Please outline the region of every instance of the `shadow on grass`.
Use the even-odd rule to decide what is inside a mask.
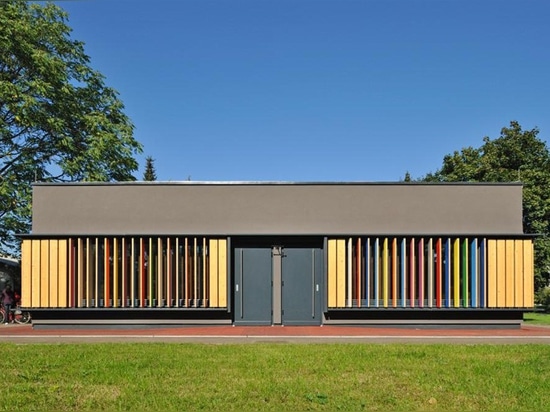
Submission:
[[[541,325],[549,325],[550,327],[550,313],[540,312],[536,311],[538,312],[530,312],[524,313],[523,320],[526,324]]]

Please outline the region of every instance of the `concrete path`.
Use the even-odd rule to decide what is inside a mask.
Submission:
[[[438,329],[395,328],[344,326],[264,326],[201,326],[144,328],[96,328],[36,329],[29,325],[0,325],[0,343],[10,342],[19,344],[40,343],[88,343],[111,342],[158,342],[181,343],[231,344],[254,343],[411,343],[434,344],[448,343],[453,344],[550,344],[550,328],[541,326],[523,326],[517,329],[484,329],[478,328]]]

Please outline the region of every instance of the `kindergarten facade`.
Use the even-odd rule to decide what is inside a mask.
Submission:
[[[133,182],[125,183],[38,183],[33,186],[33,232],[22,236],[22,306],[31,311],[34,325],[128,325],[161,324],[308,325],[341,324],[387,325],[427,325],[474,324],[519,325],[523,311],[533,308],[533,239],[522,231],[522,184],[441,183],[301,183],[279,182]]]

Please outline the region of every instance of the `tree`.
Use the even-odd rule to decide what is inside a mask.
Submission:
[[[146,181],[155,181],[157,178],[154,164],[154,160],[151,156],[147,156],[146,158],[146,162],[145,171],[143,176],[143,180]]]
[[[61,8],[53,4],[28,3],[22,0],[5,0],[0,3],[0,253],[17,254],[19,243],[14,235],[30,231],[32,182],[113,181],[135,180],[132,174],[139,166],[134,156],[142,151],[140,143],[133,138],[133,125],[123,111],[124,107],[116,91],[104,85],[104,77],[90,67],[90,58],[84,53],[84,44],[70,38],[71,29],[67,24],[68,16]]]
[[[550,152],[545,142],[538,138],[539,130],[535,128],[531,130],[523,130],[517,121],[511,121],[509,127],[502,128],[500,137],[492,140],[488,137],[483,138],[483,145],[479,148],[467,147],[448,155],[444,156],[442,168],[434,173],[430,173],[423,178],[424,181],[447,182],[465,181],[463,182],[506,182],[521,181],[523,185],[523,224],[525,233],[538,235],[535,239],[535,290],[539,291],[550,282]]]

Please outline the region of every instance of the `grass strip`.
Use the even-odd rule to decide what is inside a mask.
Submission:
[[[523,319],[526,325],[549,325],[550,327],[550,313],[534,312],[526,312],[528,313],[524,313],[524,315]]]
[[[0,411],[137,410],[180,411],[185,410],[287,410],[292,411],[313,410],[482,411],[547,410],[550,398],[550,345],[462,345],[266,344],[224,345],[189,344],[124,344],[112,344],[0,345],[5,360],[3,370],[4,386],[1,397]]]

